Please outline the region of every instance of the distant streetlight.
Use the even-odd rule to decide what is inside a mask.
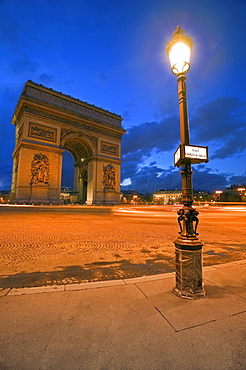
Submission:
[[[214,192],[217,194],[218,194],[219,200],[220,202],[220,197],[222,193],[223,192],[219,190]]]
[[[241,191],[241,192],[241,198],[243,194],[242,193],[242,192],[246,190],[245,188],[239,188],[236,190]]]
[[[169,57],[172,71],[177,77],[180,118],[180,137],[181,143],[174,155],[175,161],[175,166],[182,166],[182,198],[183,207],[178,212],[178,223],[180,227],[179,237],[174,241],[176,258],[176,282],[175,293],[182,298],[186,298],[195,299],[204,297],[205,293],[202,272],[202,249],[203,243],[197,238],[198,215],[199,213],[192,207],[193,201],[192,174],[191,164],[204,162],[208,162],[207,147],[190,146],[188,115],[186,92],[186,74],[190,68],[190,58],[192,46],[192,39],[188,37],[178,25],[173,35],[173,39],[167,44],[166,50]]]

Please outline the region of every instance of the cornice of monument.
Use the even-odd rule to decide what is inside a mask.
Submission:
[[[122,117],[103,109],[87,103],[80,100],[56,91],[52,89],[39,84],[33,83],[35,82],[29,80],[25,85],[16,108],[13,117],[13,121],[17,117],[20,107],[22,100],[29,100],[36,101],[40,104],[45,105],[56,108],[56,110],[60,110],[69,112],[69,114],[74,114],[79,115],[86,118],[94,119],[114,127],[122,128],[121,125]]]
[[[121,128],[113,126],[109,124],[105,124],[102,129],[100,122],[93,119],[89,119],[80,115],[68,115],[68,112],[63,112],[56,110],[52,110],[51,106],[41,106],[32,102],[28,100],[22,100],[19,105],[18,112],[18,117],[20,117],[24,111],[35,116],[45,117],[46,118],[58,122],[62,125],[68,125],[74,128],[81,129],[91,132],[95,132],[101,134],[106,134],[115,137],[119,138],[127,131]],[[16,123],[12,122],[14,124]]]
[[[41,84],[36,83],[29,79],[25,85],[30,84],[36,86],[45,90],[49,90],[51,92],[70,99],[77,102],[82,103],[92,108],[93,109],[100,110],[106,113],[114,116],[121,120],[123,120],[123,118],[119,115],[118,115],[100,107],[98,107],[92,104],[90,104],[77,98],[75,98],[71,96],[47,87]]]

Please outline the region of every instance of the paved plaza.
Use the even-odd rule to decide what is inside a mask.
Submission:
[[[246,259],[224,264],[204,267],[206,298],[197,300],[181,299],[172,293],[174,285],[174,273],[168,273],[144,277],[87,283],[13,289],[0,290],[0,369],[17,370],[149,370],[239,370],[246,368],[245,328],[246,310]]]
[[[174,263],[174,241],[178,235],[177,212],[177,207],[159,206],[143,207],[139,206],[123,207],[119,206],[111,207],[61,206],[4,206],[0,207],[0,216],[1,220],[0,287],[5,288],[11,288],[66,284],[72,284],[106,280],[123,279],[173,272],[175,268]],[[236,208],[228,209],[199,207],[200,214],[199,237],[204,243],[204,265],[207,266],[246,259],[245,208]]]
[[[201,224],[199,229],[201,238],[204,242],[204,279],[206,298],[195,300],[182,299],[173,294],[175,284],[173,239],[177,236],[176,207],[18,207],[4,206],[0,208],[1,225],[0,330],[0,369],[19,370],[171,370],[238,370],[246,368],[245,333],[246,303],[245,208],[217,209],[199,208]]]

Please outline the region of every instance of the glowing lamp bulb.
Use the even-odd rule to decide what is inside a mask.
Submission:
[[[190,67],[190,55],[191,51],[189,46],[182,42],[176,42],[172,47],[169,53],[169,57],[171,66],[173,73],[178,74],[184,73],[188,72],[188,71]]]

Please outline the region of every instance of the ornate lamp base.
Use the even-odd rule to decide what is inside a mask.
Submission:
[[[203,245],[196,236],[187,238],[180,237],[174,242],[175,246],[176,262],[176,286],[174,290],[175,294],[182,298],[191,299],[197,299],[205,297],[205,293],[202,272],[202,247]]]

